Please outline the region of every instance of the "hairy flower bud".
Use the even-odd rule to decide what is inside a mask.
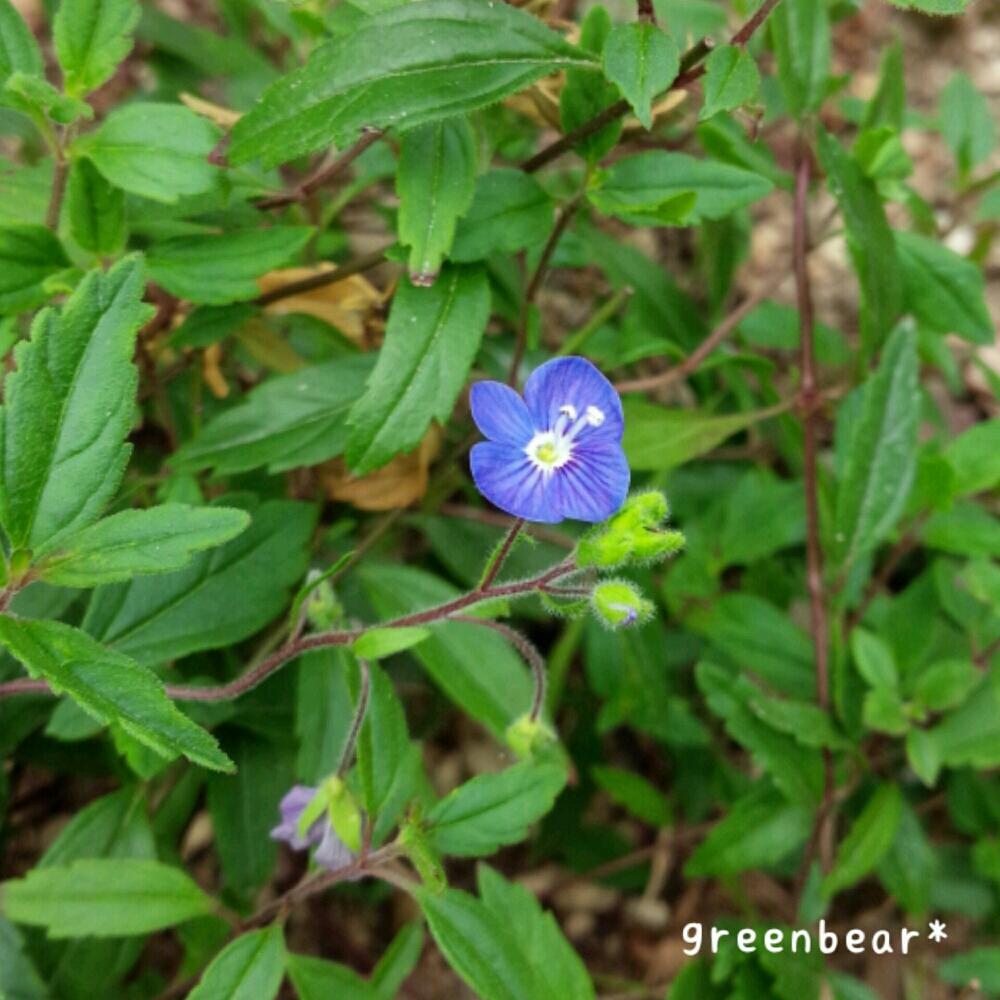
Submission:
[[[670,512],[666,499],[659,491],[648,491],[630,496],[620,511],[612,518],[588,532],[581,540],[577,548],[576,557],[578,566],[608,569],[636,562],[643,563],[655,562],[675,553],[683,547],[685,540],[682,532],[661,530],[660,526]]]
[[[653,603],[645,599],[634,585],[624,580],[609,580],[596,585],[592,595],[592,606],[598,618],[605,624],[612,628],[617,629],[644,622],[650,618],[654,610]]]
[[[507,744],[518,758],[527,758],[555,742],[556,736],[552,729],[542,721],[533,719],[526,713],[520,717],[511,724],[506,731],[505,738]]]

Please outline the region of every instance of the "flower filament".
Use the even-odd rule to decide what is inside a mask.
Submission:
[[[572,457],[573,445],[576,438],[585,427],[600,427],[605,421],[605,413],[598,406],[588,405],[581,416],[572,404],[564,404],[559,409],[559,415],[554,426],[548,430],[537,432],[524,449],[525,453],[537,469],[544,473],[549,474],[568,463]]]

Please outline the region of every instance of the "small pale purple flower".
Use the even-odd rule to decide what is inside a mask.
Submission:
[[[523,399],[510,387],[490,380],[473,384],[470,398],[473,419],[488,441],[477,443],[471,451],[471,471],[478,490],[492,503],[509,514],[534,522],[555,523],[568,519],[597,523],[607,519],[624,504],[631,477],[621,444],[624,424],[620,398],[612,385],[594,365],[579,356],[550,360],[535,370],[526,381]]]
[[[325,812],[310,826],[304,838],[299,829],[300,817],[317,793],[318,789],[306,786],[296,785],[282,798],[280,805],[281,823],[271,831],[271,838],[288,843],[294,849],[299,851],[317,846],[314,856],[315,862],[331,871],[342,869],[355,859],[355,855],[335,833]]]

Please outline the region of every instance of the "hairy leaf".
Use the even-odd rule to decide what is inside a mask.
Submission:
[[[139,18],[139,7],[135,0],[61,0],[54,21],[53,30],[56,52],[63,71],[65,88],[68,94],[79,97],[97,88],[107,80],[132,48],[131,33]]]
[[[615,26],[609,34],[603,50],[603,63],[605,75],[618,86],[643,126],[648,129],[653,125],[652,106],[655,98],[673,82],[680,70],[680,53],[674,40],[657,26],[647,22],[633,22]]]

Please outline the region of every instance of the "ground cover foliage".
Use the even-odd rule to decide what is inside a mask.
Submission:
[[[1000,519],[1000,375],[989,281],[998,271],[997,83],[979,55],[1000,42],[996,12],[969,0],[531,0],[222,0],[217,4],[123,0],[0,1],[0,525],[4,534],[0,604],[0,999],[359,998],[854,1000],[1000,996]],[[821,929],[842,945],[791,950],[791,931]]]

